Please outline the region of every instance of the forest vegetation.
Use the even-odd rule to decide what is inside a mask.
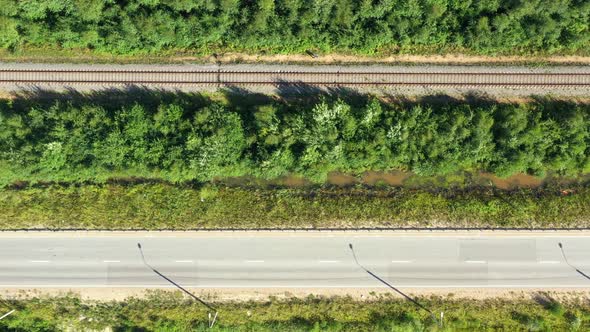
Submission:
[[[71,296],[9,300],[2,300],[2,313],[15,308],[15,313],[0,322],[0,330],[17,332],[48,332],[68,330],[87,331],[145,331],[312,331],[378,331],[548,331],[587,331],[590,327],[590,308],[587,301],[572,297],[556,299],[552,294],[540,292],[529,297],[506,299],[499,298],[483,299],[456,299],[452,297],[422,297],[417,300],[435,312],[445,312],[443,329],[429,316],[404,300],[383,294],[370,295],[367,300],[358,300],[348,297],[324,297],[311,295],[304,299],[291,298],[285,299],[270,298],[266,301],[224,302],[215,304],[219,311],[219,317],[213,329],[208,328],[207,308],[198,303],[190,301],[178,294],[159,291],[143,299],[131,298],[121,301],[84,301]]]
[[[171,94],[162,99],[138,99],[132,104],[83,100],[0,100],[0,187],[20,182],[103,183],[109,179],[134,177],[180,183],[189,181],[206,182],[221,178],[248,176],[269,179],[295,174],[319,183],[324,182],[329,172],[338,171],[355,175],[367,171],[404,170],[423,175],[438,175],[467,170],[481,170],[504,176],[520,173],[542,175],[548,172],[571,176],[590,172],[590,105],[563,101],[540,101],[526,103],[414,102],[388,102],[369,97],[357,101],[325,98],[305,103],[271,99],[250,103],[241,98],[220,101],[204,95]]]
[[[124,55],[177,53],[208,54],[230,51],[236,52],[302,54],[307,50],[330,53],[338,52],[362,54],[393,54],[448,53],[457,52],[494,55],[501,54],[533,55],[538,54],[588,54],[590,43],[590,2],[577,0],[504,0],[482,1],[428,0],[403,1],[399,0],[364,1],[350,0],[258,0],[252,1],[228,0],[0,0],[0,48],[12,52],[34,48],[49,52],[53,50],[80,50],[98,54]]]
[[[107,91],[89,95],[58,94],[45,99],[29,96],[0,101],[0,205],[0,227],[4,229],[38,228],[139,229],[236,228],[435,227],[588,227],[590,190],[587,174],[590,170],[590,104],[547,99],[516,103],[477,100],[465,101],[434,98],[414,101],[379,99],[366,95],[330,95],[290,99],[257,95],[164,93],[139,90],[132,93]],[[353,184],[343,187],[327,186],[326,177],[337,172],[359,176],[367,171],[399,171],[411,172],[426,185],[393,187],[378,183],[373,185]],[[557,181],[534,189],[503,190],[469,178],[481,170],[504,176],[525,173],[542,176],[548,173]],[[305,187],[277,185],[279,179],[301,177],[309,181]],[[472,184],[444,186],[445,178],[463,178]],[[561,176],[569,177],[570,183],[562,186]]]

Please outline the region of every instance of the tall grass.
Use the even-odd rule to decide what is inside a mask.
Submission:
[[[572,296],[556,300],[546,293],[541,296],[560,302],[563,312],[556,314],[541,301],[521,298],[507,299],[500,298],[481,300],[446,297],[417,298],[421,303],[437,312],[442,311],[446,314],[442,328],[428,315],[401,299],[380,295],[361,301],[346,297],[332,297],[310,296],[305,299],[292,298],[281,300],[273,298],[257,302],[228,302],[215,304],[219,309],[219,317],[213,329],[208,329],[207,309],[197,303],[190,302],[177,293],[156,292],[144,299],[131,298],[124,301],[98,302],[69,297],[38,298],[2,301],[2,309],[15,308],[16,312],[0,322],[0,329],[12,331],[104,330],[123,331],[325,331],[527,331],[587,331],[590,327],[590,308],[587,302]]]
[[[434,191],[402,188],[335,188],[273,189],[215,186],[209,185],[199,188],[166,184],[139,184],[135,185],[111,185],[55,186],[14,190],[6,189],[0,191],[0,228],[7,229],[29,228],[149,229],[234,228],[292,228],[430,227],[590,227],[590,187],[571,187],[575,193],[565,196],[556,188],[523,189],[508,191],[480,188],[463,190],[451,189]]]

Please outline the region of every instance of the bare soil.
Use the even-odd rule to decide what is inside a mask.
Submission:
[[[340,186],[347,186],[356,184],[359,180],[358,178],[351,175],[341,173],[337,172],[333,172],[329,174],[328,173],[328,177],[327,182],[330,184]]]
[[[580,56],[534,56],[530,57],[522,56],[479,56],[460,54],[434,55],[395,55],[383,57],[384,56],[367,56],[336,54],[319,55],[316,59],[308,55],[298,54],[264,55],[254,54],[227,53],[216,57],[182,57],[172,58],[173,61],[186,62],[199,61],[229,63],[256,63],[260,62],[277,63],[333,64],[386,63],[390,64],[397,63],[408,63],[423,64],[427,63],[436,64],[461,64],[465,65],[476,64],[513,64],[542,63],[559,65],[570,64],[590,64],[590,57]]]
[[[493,174],[487,173],[480,173],[479,177],[480,176],[484,178],[489,180],[495,187],[502,189],[527,188],[535,188],[541,186],[543,183],[543,179],[535,176],[524,174],[516,174],[507,178],[499,178]]]
[[[398,171],[386,172],[368,171],[363,174],[362,178],[362,182],[366,184],[374,186],[382,183],[393,186],[402,186],[405,179],[412,175],[411,173]]]
[[[277,183],[284,186],[294,188],[299,188],[307,186],[311,184],[309,181],[304,178],[297,176],[286,176],[280,178],[276,180]]]
[[[394,186],[416,186],[405,182],[405,181],[412,177],[420,177],[410,172],[394,171],[387,172],[377,171],[369,171],[364,173],[361,177],[357,177],[347,174],[337,172],[333,172],[328,175],[328,183],[332,185],[341,186],[349,186],[357,184],[364,184],[372,186],[383,184]],[[506,178],[501,178],[490,173],[474,173],[472,179],[473,183],[489,184],[500,189],[531,188],[536,188],[541,186],[546,179],[525,174],[516,174]],[[297,180],[287,177],[283,184],[287,186],[292,183],[298,186],[303,185],[303,182],[297,182]]]

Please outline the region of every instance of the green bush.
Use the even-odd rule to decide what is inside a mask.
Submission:
[[[383,53],[453,52],[459,50],[486,54],[587,53],[590,37],[588,21],[590,7],[586,1],[476,1],[470,2],[446,0],[386,1],[365,1],[343,0],[315,1],[286,0],[226,1],[150,0],[70,0],[66,1],[46,0],[1,0],[0,5],[0,47],[13,50],[23,46],[59,49],[85,49],[100,53],[122,54],[161,53],[168,51],[193,52],[202,54],[217,51],[262,51],[274,53],[301,53],[311,48],[328,52],[343,51],[367,54]]]
[[[315,103],[292,103],[267,100],[252,104],[244,103],[244,99],[217,103],[199,94],[188,98],[173,96],[158,102],[143,102],[139,100],[128,106],[115,106],[94,101],[57,101],[52,104],[24,100],[0,102],[0,187],[20,181],[39,182],[103,182],[110,178],[133,177],[162,179],[176,183],[195,180],[202,182],[245,175],[268,179],[290,174],[298,174],[317,182],[323,182],[329,172],[339,171],[357,175],[367,171],[405,170],[424,175],[446,174],[464,170],[484,170],[504,176],[520,173],[542,175],[549,171],[571,176],[590,171],[590,105],[562,102],[535,102],[520,104],[452,103],[448,104],[406,103],[385,103],[369,97],[365,104],[326,99]]]

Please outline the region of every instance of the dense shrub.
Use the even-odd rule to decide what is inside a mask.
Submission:
[[[506,176],[520,172],[538,175],[548,171],[571,175],[590,171],[590,105],[563,102],[518,104],[408,104],[386,103],[369,99],[365,105],[352,106],[342,101],[322,101],[310,106],[273,101],[244,105],[243,99],[225,105],[202,97],[199,102],[173,101],[154,103],[136,103],[130,106],[114,107],[101,103],[57,101],[53,105],[16,103],[6,100],[0,104],[0,181],[2,186],[19,181],[101,182],[112,177],[136,177],[155,178],[178,182],[190,180],[207,181],[221,177],[248,175],[265,178],[273,178],[290,173],[296,173],[317,181],[323,181],[329,172],[336,171],[358,174],[367,170],[408,170],[427,175],[448,173],[460,170],[480,169]]]
[[[551,53],[587,53],[590,39],[590,4],[586,1],[517,0],[481,1],[429,0],[401,1],[312,0],[200,1],[178,0],[0,0],[0,48],[15,50],[23,45],[44,48],[84,49],[118,54],[156,53],[168,50],[201,53],[210,53],[217,50],[258,51],[287,53],[300,52],[310,48],[326,51],[350,51],[367,54],[380,53],[452,52],[458,50],[489,54],[500,53],[516,54]]]

